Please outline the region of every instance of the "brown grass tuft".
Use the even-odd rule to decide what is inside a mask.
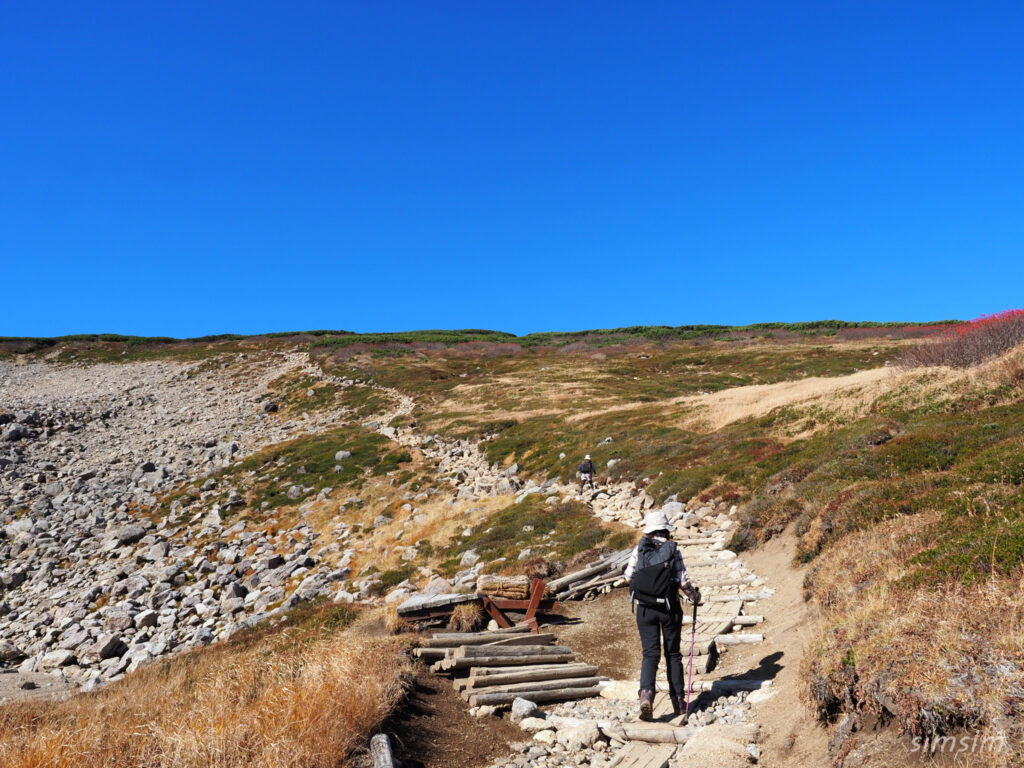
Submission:
[[[414,627],[399,616],[396,605],[388,605],[384,611],[384,624],[386,629],[389,634],[396,635],[409,632],[414,631]]]
[[[255,642],[216,646],[143,668],[107,688],[61,702],[23,703],[0,707],[0,768],[141,768],[205,768],[212,765],[222,768],[323,768],[343,766],[399,701],[403,690],[403,670],[394,641],[369,641],[341,631],[306,642],[287,631]]]
[[[463,603],[455,607],[447,625],[449,630],[457,632],[468,632],[473,631],[482,625],[484,617],[483,611],[479,605],[475,603]]]

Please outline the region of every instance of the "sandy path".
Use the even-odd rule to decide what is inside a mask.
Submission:
[[[830,765],[827,730],[817,724],[800,700],[799,669],[804,647],[816,631],[816,611],[813,604],[803,601],[802,585],[806,568],[794,566],[796,539],[789,533],[771,540],[756,551],[744,552],[742,556],[746,564],[765,579],[777,591],[761,606],[767,618],[764,643],[745,651],[748,655],[774,659],[779,668],[767,698],[752,706],[753,720],[761,725],[762,755],[759,765],[771,768],[778,766],[809,768]],[[738,653],[729,663],[743,663]]]

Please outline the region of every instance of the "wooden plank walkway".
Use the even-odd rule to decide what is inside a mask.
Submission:
[[[608,768],[667,768],[669,762],[675,753],[678,745],[672,744],[651,744],[640,742],[632,742],[622,749],[609,765]]]
[[[771,595],[758,578],[745,567],[739,558],[724,549],[728,534],[719,531],[697,532],[690,529],[677,531],[677,539],[686,542],[682,550],[690,577],[702,590],[704,604],[697,611],[696,637],[706,645],[710,641],[719,646],[715,651],[738,642],[759,642],[764,636],[748,629],[765,620],[763,615],[746,615],[745,610]],[[608,768],[666,768],[681,745],[631,740],[616,756]],[[708,656],[695,657],[691,699],[702,690],[717,690],[716,683],[722,686],[723,695],[730,692],[729,686],[760,685],[761,681],[724,680],[713,672],[707,673]],[[655,697],[654,725],[684,726],[684,716],[672,717],[672,708],[667,692],[659,691]],[[659,681],[664,688],[666,679],[663,661],[659,673]],[[685,630],[689,630],[690,617],[686,616]],[[743,628],[741,633],[734,632],[734,628]]]

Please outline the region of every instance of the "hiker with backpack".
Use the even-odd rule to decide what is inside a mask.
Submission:
[[[675,716],[684,712],[683,694],[685,690],[680,647],[683,613],[679,597],[681,591],[695,607],[701,603],[700,590],[689,580],[679,548],[671,538],[672,525],[663,511],[657,510],[649,513],[643,520],[643,536],[632,552],[624,575],[629,584],[643,651],[639,694],[640,720],[651,720],[653,713],[657,670],[663,647],[668,673],[669,693]]]
[[[596,490],[594,480],[596,474],[596,470],[589,454],[584,457],[584,460],[578,468],[580,475],[580,488],[579,493],[582,494],[586,484],[589,483],[592,491]]]

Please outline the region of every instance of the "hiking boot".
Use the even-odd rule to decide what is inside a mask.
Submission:
[[[639,698],[639,718],[643,721],[650,721],[653,717],[654,691],[650,690],[640,691]]]
[[[672,705],[673,717],[676,717],[683,713],[685,708],[685,704],[681,698],[670,694],[670,700]]]

